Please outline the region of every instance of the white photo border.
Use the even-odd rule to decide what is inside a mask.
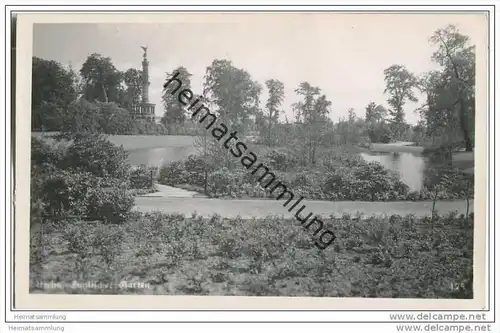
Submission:
[[[487,205],[483,212],[485,217],[487,208],[489,213],[486,234],[488,238],[480,239],[489,246],[484,259],[489,259],[482,276],[488,281],[482,293],[488,296],[485,309],[465,300],[426,300],[358,299],[367,306],[362,310],[344,310],[340,308],[318,307],[304,308],[292,298],[286,298],[287,302],[292,303],[290,307],[264,309],[254,305],[260,303],[264,304],[274,300],[270,297],[262,297],[256,302],[254,297],[176,296],[135,296],[121,295],[117,296],[55,295],[30,295],[18,289],[22,283],[13,284],[16,280],[13,273],[14,263],[17,262],[16,275],[27,269],[26,260],[14,260],[13,251],[15,245],[17,259],[21,251],[18,246],[26,245],[27,236],[19,232],[19,222],[14,226],[12,205],[14,182],[13,174],[29,174],[29,169],[24,168],[19,172],[19,162],[14,164],[18,169],[14,171],[13,158],[20,159],[21,154],[29,154],[25,148],[30,146],[25,131],[29,129],[29,125],[21,131],[19,127],[20,122],[29,118],[14,111],[5,113],[5,157],[5,192],[5,213],[5,230],[1,228],[5,238],[4,256],[6,265],[5,277],[5,319],[11,323],[16,322],[15,315],[26,311],[40,313],[47,312],[64,314],[71,319],[63,322],[144,322],[138,318],[154,322],[324,322],[351,323],[360,322],[371,323],[396,322],[389,319],[389,313],[417,310],[413,309],[390,307],[396,303],[406,302],[424,304],[418,310],[427,312],[447,310],[447,313],[456,313],[452,310],[467,311],[486,311],[494,317],[495,284],[490,284],[495,272],[494,260],[495,256],[494,236],[496,231],[493,218],[494,208],[491,199],[495,200],[494,189],[491,185],[494,175],[494,153],[491,138],[496,139],[494,132],[495,118],[494,114],[496,77],[493,70],[495,66],[495,6],[458,6],[444,5],[422,6],[394,6],[372,5],[361,8],[354,5],[346,6],[261,6],[257,7],[243,6],[198,6],[194,9],[186,6],[142,6],[138,7],[112,6],[11,6],[5,6],[6,30],[5,100],[7,110],[11,109],[10,52],[9,44],[10,16],[13,12],[18,13],[40,11],[47,12],[51,11],[120,12],[185,11],[299,11],[388,11],[417,11],[422,12],[451,11],[458,12],[483,11],[489,13],[489,53],[488,91],[484,88],[478,95],[488,96],[487,142],[484,142],[484,148],[488,148],[486,155],[488,187]],[[90,309],[82,310],[69,310],[64,307],[46,307],[48,303],[52,305],[58,302],[69,302],[69,298],[95,298],[88,302],[79,300],[72,303],[85,307],[95,303],[101,305],[108,300],[114,299],[115,304],[124,304],[125,298],[130,299],[131,309],[101,310]],[[188,307],[179,310],[179,304],[164,304],[163,308],[135,309],[139,303],[148,304],[152,298],[158,304],[166,302],[167,298],[180,303],[180,307],[186,306],[185,300],[199,302],[206,298],[223,298],[224,310],[213,306],[206,308]],[[22,58],[28,58],[31,62],[31,54],[22,54],[18,52],[16,56],[17,62],[16,109],[29,104],[19,98],[20,91],[19,80]],[[17,214],[23,213],[22,193],[17,190],[16,195]],[[353,298],[336,299],[341,307],[347,306],[352,308]],[[235,298],[250,302],[253,306],[239,307]],[[474,290],[477,295],[477,285],[482,283],[474,279]],[[16,47],[19,51],[20,43],[29,43],[18,39]],[[34,305],[21,308],[23,301]],[[475,241],[480,237],[476,228],[474,233]],[[16,121],[18,127],[9,127],[12,121]],[[16,188],[23,179],[18,175]],[[11,162],[7,165],[7,155]],[[56,324],[60,321],[48,321]],[[476,207],[480,200],[475,200]],[[11,145],[15,142],[17,149]],[[231,320],[227,321],[229,312]],[[18,22],[18,32],[21,27]],[[20,143],[24,150],[20,150]]]

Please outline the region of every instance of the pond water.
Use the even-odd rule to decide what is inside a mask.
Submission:
[[[186,160],[190,154],[196,154],[196,149],[193,143],[193,137],[173,136],[111,136],[110,140],[119,145],[122,145],[129,154],[128,162],[134,166],[143,164],[160,167],[164,164],[175,161]],[[418,152],[372,152],[374,151],[360,154],[363,159],[369,162],[374,161],[382,164],[386,168],[396,172],[400,175],[400,179],[409,186],[411,190],[418,191],[422,188],[428,161]],[[387,145],[383,145],[382,149],[388,149]]]
[[[363,159],[369,162],[375,161],[380,163],[386,168],[399,173],[401,180],[410,187],[411,190],[418,191],[422,188],[424,180],[427,160],[421,155],[405,152],[400,152],[398,153],[362,153],[360,154]]]
[[[159,167],[165,163],[182,160],[186,159],[190,154],[194,154],[196,152],[195,147],[191,146],[168,146],[170,147],[152,148],[136,149],[128,151],[129,155],[129,163],[135,166],[142,164]]]

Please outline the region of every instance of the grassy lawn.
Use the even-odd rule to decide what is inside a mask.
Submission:
[[[156,213],[144,214],[135,213],[126,224],[118,225],[105,225],[100,222],[68,221],[45,225],[41,237],[39,227],[32,228],[30,277],[31,283],[30,292],[37,293],[205,295],[288,296],[370,297],[414,298],[472,298],[472,287],[469,273],[472,269],[473,241],[473,220],[453,216],[443,217],[433,223],[425,219],[397,216],[364,220],[346,216],[340,219],[323,220],[338,237],[328,248],[322,251],[315,247],[312,231],[304,229],[297,221],[271,217],[253,220],[192,217]],[[148,284],[148,288],[89,288],[41,289],[39,281],[67,283],[91,281],[118,285],[120,281]]]
[[[128,151],[140,149],[149,149],[171,147],[192,147],[195,137],[191,136],[171,135],[109,135],[108,140],[112,143],[119,146],[122,145],[124,149]],[[32,132],[32,136],[40,138],[42,137],[49,143],[54,141],[49,137],[58,133],[55,132]]]
[[[421,154],[424,148],[423,147],[406,145],[385,144],[381,143],[373,143],[370,148],[369,151],[376,152],[388,152],[386,153],[394,152],[398,152],[402,153],[404,152],[417,154]]]

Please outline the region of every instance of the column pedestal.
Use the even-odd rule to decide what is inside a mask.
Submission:
[[[133,112],[133,118],[136,119],[144,119],[155,122],[155,104],[149,103],[142,103],[142,104],[135,106]]]

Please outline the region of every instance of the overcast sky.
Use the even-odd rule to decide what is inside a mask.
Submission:
[[[54,60],[79,70],[88,55],[98,53],[111,58],[117,69],[141,68],[142,54],[141,45],[147,45],[150,64],[150,101],[156,104],[156,115],[162,115],[161,92],[166,73],[181,65],[185,67],[193,74],[192,85],[195,94],[200,94],[205,69],[215,59],[229,59],[237,67],[247,70],[253,78],[264,86],[265,80],[272,78],[281,80],[285,86],[285,99],[283,107],[288,116],[292,115],[291,106],[298,98],[294,91],[301,81],[306,81],[319,87],[332,103],[331,119],[336,120],[347,115],[348,108],[354,108],[358,116],[364,116],[365,106],[372,101],[387,106],[388,95],[384,95],[384,69],[394,64],[404,65],[413,73],[420,74],[436,67],[430,59],[435,48],[427,41],[434,31],[449,24],[455,24],[461,32],[471,37],[471,43],[475,44],[485,38],[487,22],[483,14],[272,14],[227,14],[192,20],[186,17],[193,14],[173,14],[177,22],[143,24],[139,23],[87,24],[76,23],[66,24],[36,24],[34,28],[33,56]],[[414,111],[420,103],[407,103],[405,110],[407,121],[414,123],[420,118]],[[267,93],[263,93],[262,100],[267,99]]]

